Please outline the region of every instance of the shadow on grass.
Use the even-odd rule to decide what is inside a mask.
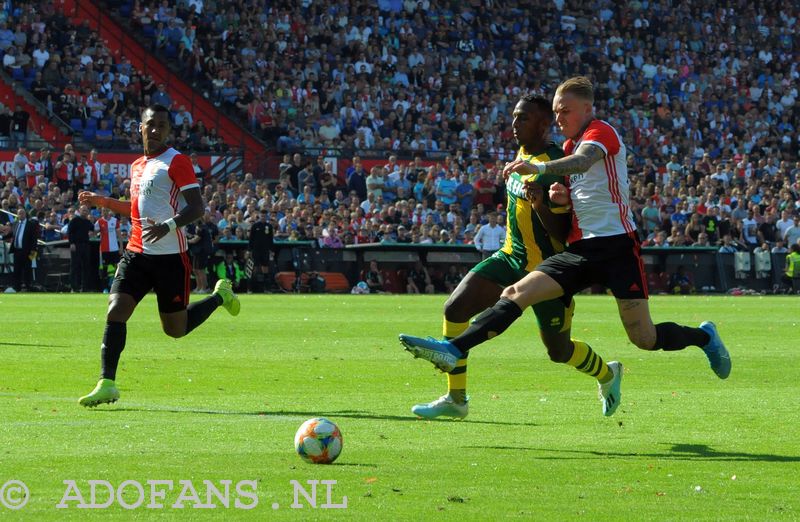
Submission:
[[[0,342],[0,346],[14,346],[27,347],[58,348],[67,348],[67,345],[45,344],[27,343],[5,342]]]
[[[729,451],[718,451],[706,445],[700,444],[681,444],[659,443],[663,446],[671,446],[666,452],[611,452],[591,450],[567,450],[527,447],[497,446],[466,446],[467,449],[491,449],[505,451],[529,451],[547,453],[566,454],[562,456],[541,456],[540,459],[553,460],[585,459],[587,455],[599,458],[631,458],[681,460],[730,461],[777,462],[800,462],[800,456],[764,454]]]
[[[185,414],[251,416],[278,417],[318,417],[364,419],[412,422],[459,422],[469,424],[480,424],[504,426],[520,426],[533,427],[538,425],[534,423],[520,423],[497,421],[468,420],[456,421],[452,419],[437,419],[427,420],[412,416],[384,415],[361,411],[348,410],[323,412],[319,411],[286,411],[282,410],[270,411],[240,411],[195,409],[191,408],[157,407],[123,407],[121,408],[107,408],[90,410],[100,412],[140,412]]]

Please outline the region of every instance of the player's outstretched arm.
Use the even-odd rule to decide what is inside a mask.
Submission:
[[[580,145],[573,155],[543,163],[544,173],[561,176],[568,176],[585,172],[595,163],[604,159],[605,154],[601,148],[591,143],[585,143]]]
[[[532,163],[519,159],[509,163],[504,168],[503,173],[506,179],[511,172],[516,172],[523,175],[530,174],[543,174],[545,173],[560,176],[568,176],[575,174],[586,172],[592,165],[599,161],[603,160],[605,154],[601,148],[591,143],[585,143],[580,145],[574,154],[566,157],[542,163]]]
[[[108,208],[114,213],[130,217],[131,215],[131,203],[128,201],[122,201],[104,196],[99,195],[93,192],[87,191],[80,191],[78,197],[80,203],[91,207]]]

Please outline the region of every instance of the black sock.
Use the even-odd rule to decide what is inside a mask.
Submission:
[[[102,343],[101,348],[101,378],[115,380],[117,368],[121,354],[124,349],[126,341],[126,323],[120,322],[107,321]]]
[[[487,309],[475,318],[466,331],[451,341],[453,345],[466,354],[468,350],[504,332],[515,320],[521,316],[522,312],[518,305],[511,300],[506,298],[502,298],[492,307]]]
[[[679,325],[671,322],[655,324],[656,330],[656,341],[654,349],[661,349],[665,351],[672,351],[681,350],[691,345],[702,347],[706,345],[710,340],[709,336],[703,329]]]
[[[208,318],[223,302],[222,297],[217,294],[213,294],[198,302],[192,303],[187,307],[187,325],[186,332],[187,334],[208,319]]]

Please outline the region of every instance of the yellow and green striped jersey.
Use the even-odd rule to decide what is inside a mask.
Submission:
[[[525,181],[532,179],[542,185],[546,203],[554,213],[566,213],[570,211],[569,207],[555,205],[550,202],[547,189],[553,182],[563,182],[563,177],[545,174],[523,175],[512,173],[506,181],[507,207],[506,237],[501,251],[515,258],[526,271],[530,272],[545,258],[564,250],[564,244],[551,237],[547,232],[526,197],[524,185]],[[563,151],[552,142],[544,150],[529,154],[521,147],[516,158],[534,162],[544,162],[564,157]]]

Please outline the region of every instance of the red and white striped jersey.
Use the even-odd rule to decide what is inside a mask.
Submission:
[[[119,224],[116,217],[112,216],[107,220],[101,216],[95,223],[95,230],[100,233],[100,252],[119,252],[119,247],[118,236]]]
[[[629,204],[629,184],[626,159],[626,148],[615,128],[603,120],[593,120],[577,140],[568,139],[563,146],[566,155],[572,154],[581,144],[590,143],[602,149],[605,154],[604,159],[595,163],[584,173],[570,175],[568,182],[573,209],[572,216],[574,221],[566,242],[571,243],[583,239],[633,233],[636,227]]]
[[[143,156],[134,161],[131,167],[131,233],[127,248],[133,252],[159,255],[181,253],[188,249],[185,235],[180,227],[153,243],[142,243],[142,226],[148,226],[148,219],[159,223],[175,216],[186,204],[181,192],[191,188],[199,188],[189,157],[169,148],[157,156]]]

